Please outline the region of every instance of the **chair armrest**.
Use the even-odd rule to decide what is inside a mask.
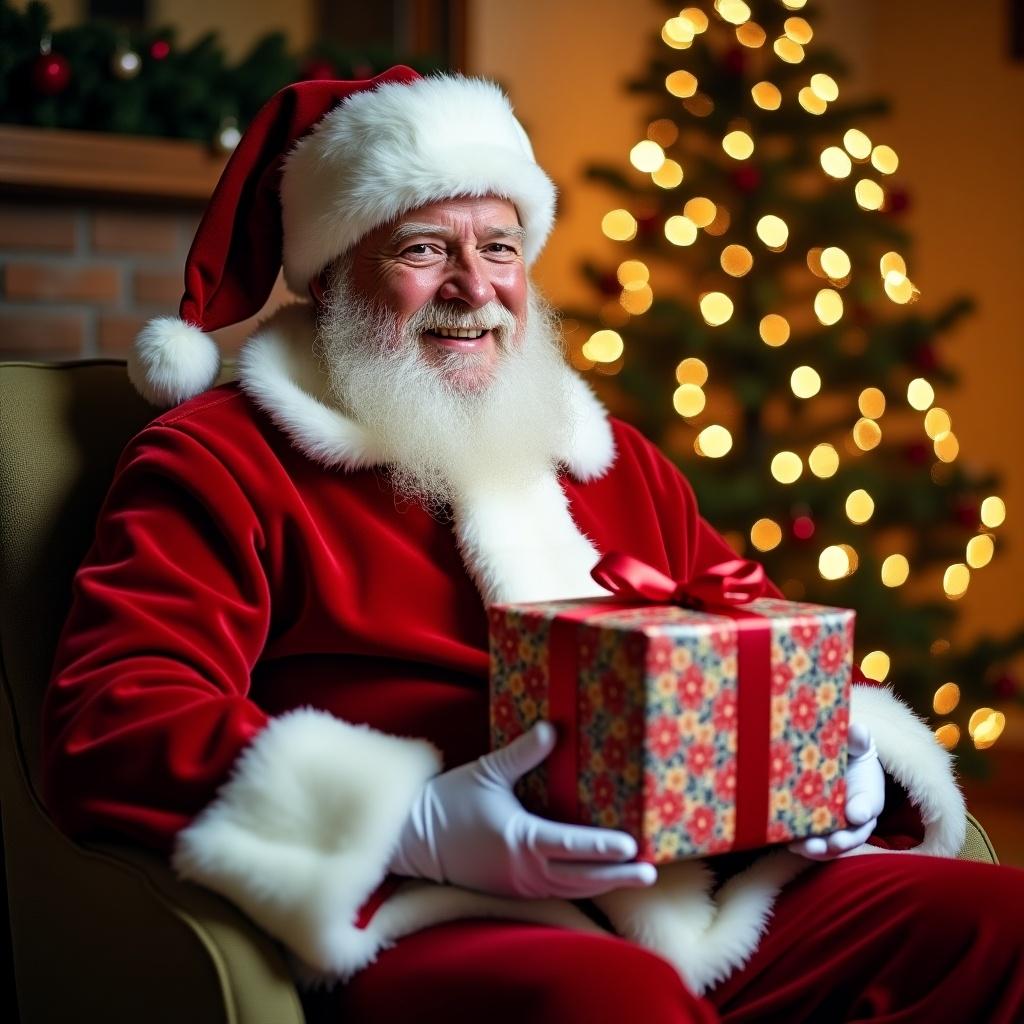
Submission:
[[[971,814],[967,812],[967,829],[964,844],[958,855],[958,859],[970,860],[995,864],[1000,863],[991,842],[980,823]]]

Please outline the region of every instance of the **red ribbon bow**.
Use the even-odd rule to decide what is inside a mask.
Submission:
[[[696,609],[740,605],[763,596],[767,589],[767,579],[763,566],[751,560],[734,559],[715,564],[688,581],[677,581],[641,560],[621,553],[610,553],[603,556],[591,572],[594,580],[618,597],[634,600],[676,604]]]

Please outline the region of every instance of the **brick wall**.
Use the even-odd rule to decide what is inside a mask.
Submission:
[[[139,329],[151,316],[176,314],[182,291],[184,261],[202,211],[202,204],[183,206],[154,199],[150,205],[126,204],[107,199],[92,201],[26,197],[0,199],[0,360],[17,359],[48,360],[125,355]],[[230,355],[255,325],[254,319],[216,333],[222,349]],[[290,297],[280,280],[263,314]]]

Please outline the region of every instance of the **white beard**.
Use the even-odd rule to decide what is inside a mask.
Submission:
[[[528,486],[557,465],[559,452],[567,451],[573,430],[568,377],[555,315],[530,284],[527,321],[518,324],[509,311],[495,301],[478,311],[460,311],[449,304],[428,304],[400,329],[396,318],[353,296],[345,266],[335,276],[318,323],[317,350],[327,372],[331,398],[372,435],[390,471],[397,492],[435,513],[444,513],[459,493],[493,484],[504,490]],[[477,391],[459,386],[459,370],[471,370],[480,360],[473,354],[447,353],[438,365],[426,360],[419,341],[424,327],[439,323],[452,327],[499,323],[494,333],[499,355],[493,378]]]

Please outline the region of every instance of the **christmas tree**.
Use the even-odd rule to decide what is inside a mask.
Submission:
[[[1024,632],[959,648],[950,641],[958,602],[968,594],[970,576],[991,561],[1005,512],[995,477],[964,467],[950,414],[937,403],[936,389],[956,385],[939,347],[944,333],[971,310],[971,301],[958,296],[931,310],[919,303],[900,215],[909,202],[895,150],[873,125],[887,107],[881,100],[845,101],[840,86],[846,71],[836,55],[814,45],[813,9],[803,0],[718,0],[670,10],[644,74],[629,86],[647,105],[646,129],[621,166],[592,166],[587,173],[617,196],[600,229],[621,246],[616,262],[583,267],[598,296],[598,316],[568,312],[595,329],[570,333],[570,358],[591,377],[614,410],[636,424],[684,468],[710,521],[723,531],[740,554],[760,560],[790,598],[857,608],[857,655],[867,676],[888,680],[922,713],[931,716],[938,740],[961,755],[973,771],[984,768],[976,751],[993,745],[1003,728],[1003,713],[989,706],[1021,695],[1006,665],[1024,646]]]

